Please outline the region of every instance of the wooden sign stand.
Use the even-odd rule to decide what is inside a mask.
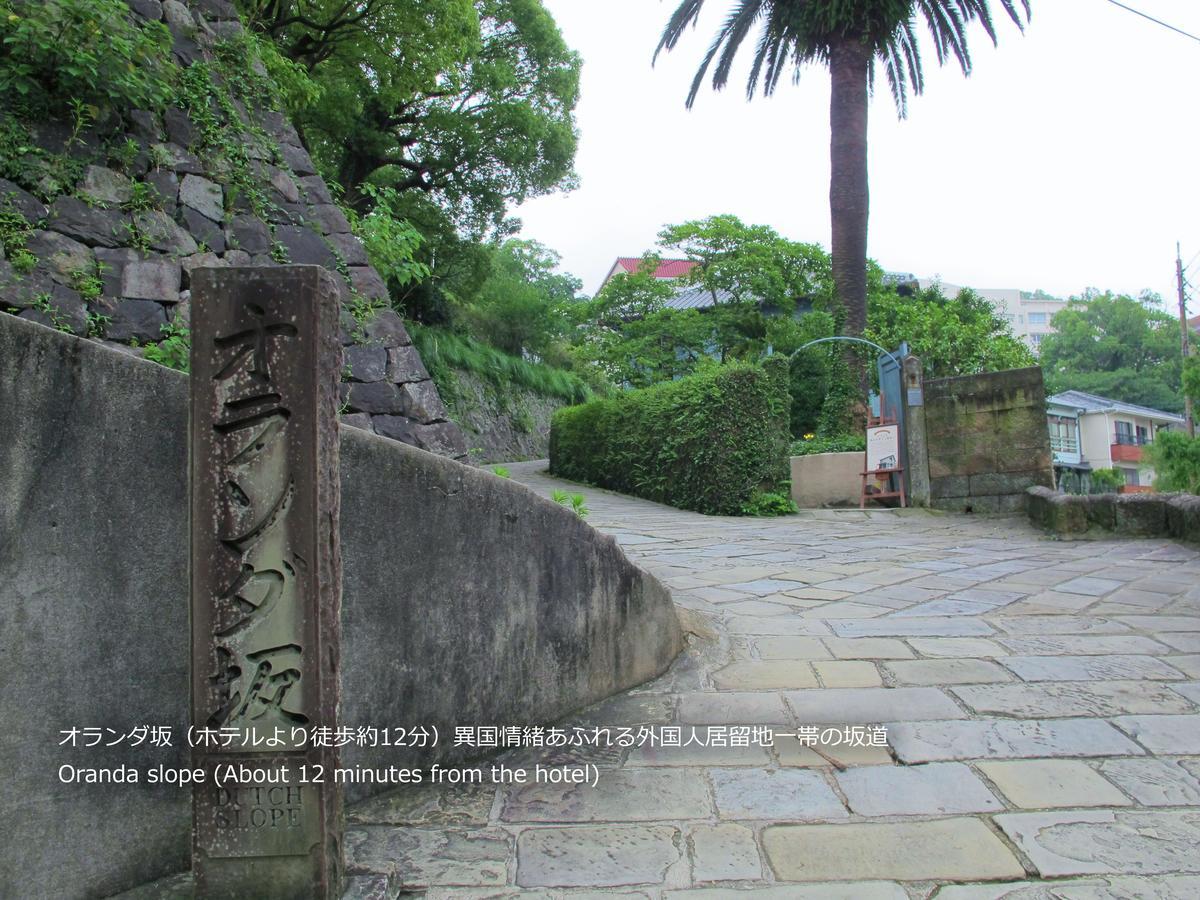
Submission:
[[[866,499],[880,499],[899,498],[901,508],[906,507],[906,499],[903,474],[904,468],[898,465],[887,467],[869,468],[869,451],[864,453],[864,470],[861,475],[860,509],[865,509]],[[899,489],[868,493],[868,479],[877,480],[881,475],[889,478],[889,488],[893,484]],[[868,433],[871,428],[899,425],[894,419],[868,417],[867,425]]]

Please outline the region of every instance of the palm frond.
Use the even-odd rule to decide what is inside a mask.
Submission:
[[[683,0],[673,13],[664,29],[652,59],[652,66],[663,49],[670,51],[674,48],[688,25],[694,25],[705,0]]]

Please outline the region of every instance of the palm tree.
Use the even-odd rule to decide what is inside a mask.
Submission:
[[[712,87],[718,91],[726,85],[734,58],[755,24],[760,28],[747,85],[747,97],[751,99],[761,81],[764,95],[771,95],[790,62],[796,81],[805,62],[827,64],[831,75],[831,172],[830,193],[832,266],[835,288],[846,313],[845,333],[860,336],[866,323],[868,200],[867,138],[868,98],[874,79],[876,60],[882,65],[901,119],[905,116],[908,94],[921,95],[924,85],[916,25],[918,11],[930,29],[939,65],[953,55],[966,76],[972,71],[966,36],[967,25],[977,20],[995,45],[996,35],[988,0],[739,0],[726,18],[695,75],[686,103],[690,109],[714,60]],[[696,22],[705,0],[682,0],[665,28],[655,53],[674,49],[685,29]],[[1030,0],[999,0],[1003,8],[1021,31],[1030,16]]]

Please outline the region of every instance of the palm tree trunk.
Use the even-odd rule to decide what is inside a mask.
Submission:
[[[832,266],[835,289],[846,315],[844,334],[861,337],[866,324],[866,265],[869,203],[867,158],[868,84],[872,50],[853,38],[831,46],[829,65],[832,78],[830,113],[831,133],[831,172],[830,193]],[[866,389],[865,370],[859,353],[846,355],[855,382]]]

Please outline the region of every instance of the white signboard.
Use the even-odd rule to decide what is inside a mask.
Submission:
[[[867,471],[896,468],[900,466],[898,438],[898,425],[886,425],[867,428],[867,446],[866,453]]]

